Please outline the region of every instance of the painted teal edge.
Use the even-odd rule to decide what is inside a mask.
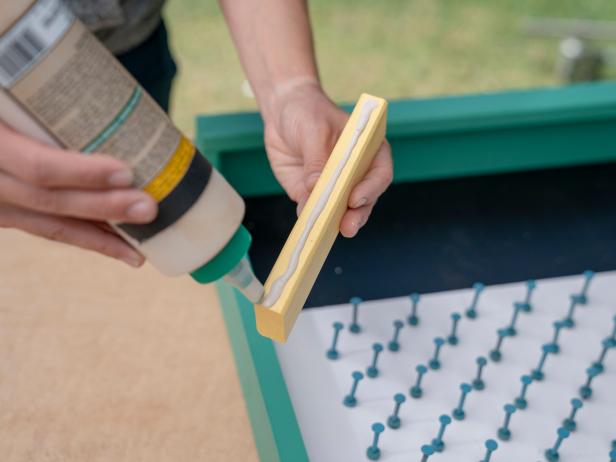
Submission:
[[[616,160],[616,132],[612,128],[616,120],[616,83],[605,82],[553,88],[437,98],[390,101],[388,118],[388,138],[393,147],[396,182],[417,181],[462,176],[501,173],[524,170],[606,162]],[[263,125],[258,113],[234,113],[198,117],[197,122],[198,142],[205,154],[228,178],[241,194],[248,196],[279,194],[281,190],[270,169],[265,156],[262,135]],[[567,133],[566,139],[562,138],[561,133]]]
[[[261,336],[257,333],[253,305],[231,286],[221,281],[216,284],[222,311],[232,348],[259,457],[262,462],[305,462],[309,461],[301,434],[272,341]]]

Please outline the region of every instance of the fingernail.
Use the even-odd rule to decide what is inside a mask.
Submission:
[[[132,171],[128,170],[120,170],[122,171],[117,171],[111,174],[108,178],[108,182],[109,186],[116,187],[127,187],[132,185],[134,178]]]
[[[137,255],[126,255],[119,258],[119,259],[128,265],[132,267],[137,268],[141,266],[143,261],[142,258]]]
[[[131,205],[126,211],[127,217],[131,219],[138,220],[143,220],[154,219],[156,212],[156,208],[152,201],[148,200],[139,200]]]
[[[361,197],[353,206],[352,204],[352,208],[359,208],[367,204],[368,200],[366,197]]]

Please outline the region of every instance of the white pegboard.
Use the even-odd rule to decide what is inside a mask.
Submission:
[[[401,427],[395,431],[387,427],[380,437],[381,460],[385,462],[420,461],[420,447],[437,436],[439,414],[451,414],[459,399],[461,382],[471,382],[476,372],[476,357],[487,356],[496,343],[496,329],[507,326],[512,316],[513,302],[524,300],[526,285],[521,283],[485,287],[478,304],[479,317],[473,321],[463,317],[458,326],[459,345],[444,345],[440,356],[442,368],[425,374],[422,384],[424,396],[415,400],[408,395],[416,376],[415,365],[427,363],[434,350],[433,338],[447,336],[451,326],[451,312],[464,313],[474,295],[472,289],[422,295],[418,310],[420,325],[413,328],[406,321],[411,305],[408,297],[363,302],[359,310],[360,334],[351,334],[348,329],[353,312],[349,304],[303,310],[287,344],[275,347],[311,462],[359,462],[367,459],[366,450],[372,441],[371,425],[375,422],[385,423],[394,408],[393,394],[404,393],[407,398],[400,411]],[[489,361],[483,372],[486,388],[482,391],[472,391],[466,398],[466,419],[449,424],[445,434],[445,450],[429,458],[430,462],[477,462],[483,458],[485,439],[494,438],[500,445],[491,458],[496,462],[544,461],[544,450],[554,445],[557,429],[570,411],[570,402],[586,379],[585,371],[599,356],[602,339],[611,334],[616,307],[616,272],[597,273],[591,283],[588,304],[578,306],[575,313],[576,327],[562,330],[560,337],[561,353],[547,357],[544,380],[530,384],[527,392],[528,408],[515,413],[511,420],[512,440],[502,443],[495,435],[504,418],[503,404],[512,403],[521,388],[520,377],[535,368],[541,355],[541,345],[550,341],[553,334],[552,321],[564,318],[568,309],[570,294],[579,292],[583,283],[582,276],[540,280],[532,298],[533,312],[520,314],[516,336],[505,338],[502,349],[503,357],[500,363]],[[562,445],[559,452],[561,462],[593,462],[609,460],[610,442],[616,438],[616,350],[607,353],[604,372],[593,380],[593,394],[576,416],[578,428]],[[405,321],[399,337],[401,349],[394,353],[385,348],[378,359],[379,377],[362,379],[357,390],[358,405],[354,408],[345,407],[341,401],[350,390],[352,370],[366,371],[372,357],[372,343],[379,342],[386,346],[393,333],[393,322],[396,318]],[[325,354],[331,343],[335,320],[345,323],[338,342],[339,360],[328,360]]]

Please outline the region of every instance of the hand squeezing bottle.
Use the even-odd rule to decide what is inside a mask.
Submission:
[[[245,207],[240,196],[172,123],[164,112],[112,55],[85,27],[61,0],[14,0],[0,4],[0,120],[25,135],[54,146],[79,151],[86,155],[92,152],[103,152],[123,160],[131,166],[135,175],[134,185],[148,193],[159,203],[159,213],[153,222],[142,225],[110,223],[116,231],[143,254],[163,274],[174,276],[188,273],[200,283],[208,283],[223,277],[236,286],[254,303],[262,299],[263,287],[253,274],[245,256],[252,240],[242,223]]]

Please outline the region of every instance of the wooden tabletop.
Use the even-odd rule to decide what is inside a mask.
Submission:
[[[214,289],[196,284],[189,277],[165,278],[148,266],[137,271],[100,256],[12,231],[0,230],[0,451],[4,462],[191,461],[257,461],[257,456],[229,344]]]

